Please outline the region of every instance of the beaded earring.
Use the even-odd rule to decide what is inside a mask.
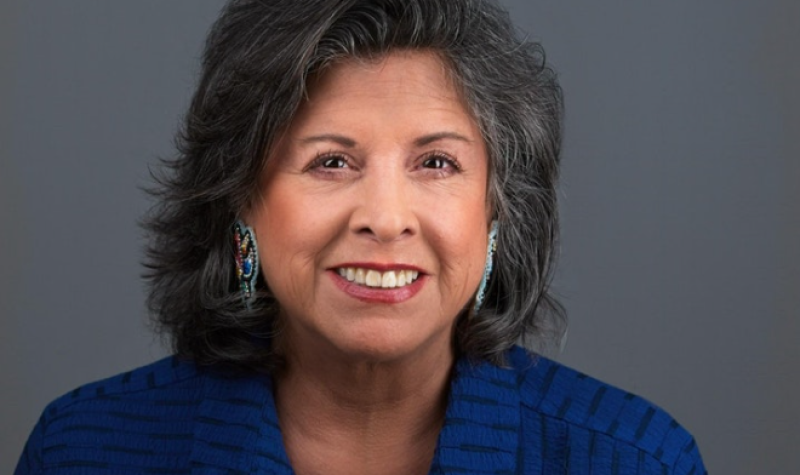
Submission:
[[[253,297],[255,284],[258,274],[258,253],[254,230],[241,221],[237,221],[233,228],[236,253],[235,252],[236,269],[236,273],[244,303],[249,308]]]
[[[489,231],[488,238],[486,262],[484,271],[475,299],[473,310],[473,315],[477,313],[482,306],[485,296],[486,288],[492,272],[493,266],[493,256],[497,249],[497,240],[498,222],[497,220],[493,220]]]

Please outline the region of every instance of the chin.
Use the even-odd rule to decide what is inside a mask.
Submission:
[[[450,338],[439,334],[421,334],[408,328],[399,328],[395,325],[365,325],[364,327],[356,329],[351,328],[349,334],[339,336],[332,341],[336,349],[348,358],[388,362],[401,360],[432,351],[435,352],[443,350],[451,345]]]

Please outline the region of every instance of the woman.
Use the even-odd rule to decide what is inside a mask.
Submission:
[[[152,237],[149,253],[150,305],[160,329],[171,336],[177,356],[76,390],[50,404],[32,433],[16,473],[288,473],[309,474],[522,473],[703,474],[704,470],[693,439],[665,413],[645,401],[514,346],[517,341],[543,341],[559,331],[562,311],[547,293],[556,231],[555,190],[560,140],[561,95],[553,73],[544,64],[540,46],[518,40],[507,17],[493,2],[474,0],[233,0],[227,5],[208,38],[200,83],[180,138],[180,154],[160,180],[159,203],[147,221]]]

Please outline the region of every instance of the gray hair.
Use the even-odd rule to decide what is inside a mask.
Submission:
[[[277,327],[278,306],[262,282],[257,283],[258,298],[249,310],[242,303],[235,275],[231,228],[237,217],[258,195],[257,178],[279,133],[287,126],[304,98],[307,78],[337,61],[349,58],[375,59],[397,49],[434,51],[441,57],[479,125],[490,155],[488,194],[493,217],[500,222],[495,266],[482,308],[474,314],[466,307],[457,320],[456,345],[461,354],[503,365],[505,351],[520,341],[542,343],[559,336],[565,320],[564,311],[549,292],[557,238],[556,184],[561,140],[562,95],[554,73],[546,64],[540,44],[519,38],[506,12],[489,0],[230,0],[208,35],[199,84],[177,140],[179,154],[154,176],[158,185],[150,192],[159,199],[143,222],[151,237],[145,263],[150,292],[148,302],[157,330],[169,335],[175,351],[205,365],[223,364],[242,370],[271,371],[282,361],[271,346]]]

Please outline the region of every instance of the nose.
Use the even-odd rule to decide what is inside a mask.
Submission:
[[[378,169],[372,169],[373,173],[363,178],[360,184],[360,202],[352,213],[350,220],[350,231],[358,235],[377,242],[388,243],[404,239],[417,233],[419,224],[413,209],[413,201],[414,197],[409,180],[402,169],[391,167],[382,167]]]

